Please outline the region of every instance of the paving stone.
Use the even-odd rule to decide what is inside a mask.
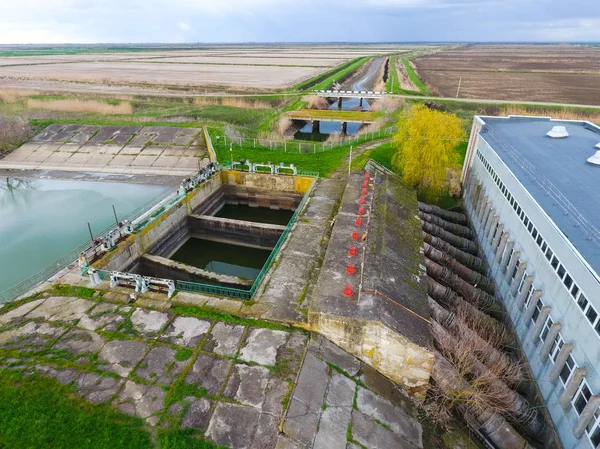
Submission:
[[[106,343],[98,355],[99,360],[108,363],[104,368],[114,372],[124,377],[128,376],[134,367],[143,357],[148,347],[148,343],[132,340],[113,340]]]
[[[204,346],[204,351],[212,351],[221,355],[233,356],[237,353],[238,347],[244,331],[244,326],[225,323],[221,322],[217,322],[213,327],[205,345]]]
[[[95,353],[99,352],[106,342],[101,336],[94,332],[84,330],[72,329],[66,334],[54,346],[55,349],[62,349],[74,354],[78,354]]]
[[[354,440],[367,447],[372,448],[386,448],[409,449],[416,449],[413,445],[400,435],[386,429],[382,426],[366,415],[359,411],[353,409],[352,414],[352,436]]]
[[[68,384],[74,380],[79,374],[78,370],[72,369],[66,369],[62,370],[56,370],[48,371],[47,375],[55,378],[59,382],[63,384]]]
[[[50,297],[26,316],[29,318],[43,318],[52,321],[58,321],[71,322],[82,318],[87,310],[91,309],[96,303],[92,301],[79,298],[65,297]]]
[[[216,395],[220,390],[222,385],[225,381],[229,369],[232,362],[229,360],[204,354],[199,354],[196,360],[186,377],[184,382],[191,384],[195,384],[202,388],[205,388],[209,394]]]
[[[279,417],[266,413],[262,413],[259,418],[258,424],[254,436],[250,445],[250,449],[267,449],[274,448],[277,443],[279,433],[278,429]]]
[[[137,308],[132,314],[130,318],[134,329],[146,338],[151,338],[160,332],[168,322],[169,316],[167,313]]]
[[[223,312],[231,313],[235,314],[241,309],[243,305],[242,301],[231,300],[222,298],[211,298],[206,302],[205,306],[213,308]]]
[[[326,401],[327,407],[322,413],[319,423],[318,430],[314,444],[315,449],[319,447],[334,449],[345,449],[347,432],[351,417],[354,396],[356,385],[353,381],[342,375],[334,372],[331,377],[327,392]]]
[[[181,428],[192,428],[204,431],[206,429],[210,419],[210,415],[212,407],[212,402],[205,398],[200,398],[191,403],[184,416],[181,423]]]
[[[360,361],[322,336],[317,336],[313,341],[316,352],[319,358],[326,362],[334,364],[343,370],[351,376],[356,376],[360,369]]]
[[[354,443],[350,442],[348,442],[346,446],[346,449],[364,449],[360,446]]]
[[[182,404],[178,403],[174,403],[168,408],[167,412],[168,416],[172,417],[176,417],[180,415],[183,412],[184,408]]]
[[[306,447],[305,445],[301,445],[295,442],[287,437],[283,435],[279,435],[277,442],[275,446],[275,449],[305,449]]]
[[[108,376],[101,376],[95,373],[83,372],[75,381],[75,385],[77,386],[79,394],[83,396],[88,400],[96,404],[108,401],[116,392],[121,385],[121,381]]]
[[[0,333],[0,346],[10,349],[18,349],[22,351],[40,350],[45,348],[54,340],[69,330],[62,327],[54,326],[49,323],[43,322],[29,322],[24,325],[14,328],[4,332]]]
[[[145,419],[161,411],[164,406],[165,393],[161,387],[155,386],[149,386],[132,382],[133,381],[126,381],[124,386],[119,393],[117,401],[121,405],[124,403],[130,403],[134,405],[135,416]]]
[[[266,392],[262,408],[263,412],[272,414],[278,416],[283,414],[283,406],[282,401],[292,386],[285,380],[278,377],[271,377],[267,386]]]
[[[240,352],[240,358],[245,361],[258,363],[264,365],[274,365],[276,361],[278,349],[286,342],[288,336],[287,332],[268,329],[264,329],[253,328],[249,332],[246,338],[246,344]]]
[[[405,414],[400,408],[396,407],[385,399],[364,388],[359,388],[357,395],[357,407],[361,412],[390,426],[391,430],[421,449],[422,446],[422,428],[420,423],[415,419]]]
[[[278,360],[284,359],[286,363],[288,371],[295,373],[299,372],[308,339],[308,336],[300,332],[292,332],[289,337],[287,342],[284,347],[279,350]]]
[[[219,402],[216,407],[205,435],[216,444],[226,446],[233,449],[244,449],[249,448],[260,417],[260,411],[252,407],[247,407],[235,404]]]
[[[159,339],[166,342],[192,348],[196,348],[201,340],[205,337],[210,327],[210,321],[202,320],[192,317],[177,317],[169,326],[167,329]]]
[[[190,361],[177,361],[175,358],[176,350],[165,346],[154,346],[150,350],[136,370],[136,375],[151,382],[156,382],[165,385],[170,383],[178,378]]]
[[[13,320],[22,318],[22,317],[30,312],[35,308],[45,301],[45,298],[32,301],[26,303],[20,306],[1,315],[0,316],[0,324],[5,324]]]
[[[261,409],[265,395],[265,390],[269,381],[270,372],[267,368],[260,366],[250,366],[243,364],[236,364],[233,368],[224,391],[223,396],[233,399],[242,404],[251,406]]]
[[[310,445],[316,433],[328,380],[328,368],[326,364],[309,351],[306,356],[301,370],[298,379],[283,426],[283,431],[294,440],[303,444]]]
[[[103,328],[108,331],[114,331],[118,326],[125,318],[123,315],[115,313],[106,313],[108,314],[96,315],[92,316],[88,315],[83,316],[79,321],[78,326],[92,331],[97,330]]]

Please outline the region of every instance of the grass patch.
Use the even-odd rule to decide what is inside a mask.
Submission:
[[[158,433],[158,442],[161,449],[225,449],[225,447],[216,445],[208,441],[199,438],[195,436],[194,429],[179,430],[171,429],[161,430]]]
[[[428,89],[418,76],[414,69],[406,58],[402,58],[402,64],[403,64],[407,74],[414,86],[418,88],[421,93],[425,94],[429,93]]]
[[[233,315],[227,313],[219,312],[209,308],[190,306],[173,305],[170,309],[170,311],[176,314],[191,316],[212,320],[220,321],[254,327],[265,328],[276,330],[289,331],[297,329],[290,327],[280,324],[264,320],[258,320],[243,318]]]
[[[55,284],[47,293],[63,296],[80,297],[78,298],[91,299],[96,292],[96,290],[84,287],[75,286],[62,284]]]
[[[317,120],[322,119],[338,120],[342,122],[347,120],[362,121],[373,121],[378,114],[370,112],[353,111],[343,110],[329,110],[307,109],[287,112],[284,116],[290,119],[313,119]]]
[[[150,435],[144,428],[143,420],[122,414],[105,405],[91,405],[82,399],[73,396],[70,388],[60,384],[54,380],[35,375],[23,376],[19,371],[0,370],[0,440],[0,447],[13,448],[44,448],[127,449],[146,449],[152,446]]]
[[[193,354],[193,351],[187,348],[182,348],[177,351],[175,355],[175,359],[178,361],[185,361],[189,359]]]

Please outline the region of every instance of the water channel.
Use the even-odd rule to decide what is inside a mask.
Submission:
[[[39,272],[90,239],[87,222],[89,222],[94,233],[100,232],[115,222],[112,206],[114,205],[118,217],[122,217],[148,202],[164,191],[165,187],[109,182],[74,181],[70,180],[22,179],[8,178],[0,182],[0,292],[5,290]]]
[[[295,211],[287,210],[278,210],[261,207],[251,207],[247,205],[238,205],[224,204],[215,215],[215,217],[271,224],[280,225],[287,225]]]

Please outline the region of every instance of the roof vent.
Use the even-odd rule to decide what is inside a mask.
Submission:
[[[564,126],[553,126],[553,127],[546,135],[552,138],[565,138],[569,136],[569,134]]]
[[[595,165],[600,165],[600,150],[598,150],[594,155],[587,159],[588,162]],[[599,148],[600,148],[600,144],[597,144],[596,147]]]

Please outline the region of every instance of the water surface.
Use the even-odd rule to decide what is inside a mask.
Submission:
[[[289,210],[279,210],[262,207],[251,207],[247,205],[237,205],[225,204],[215,215],[215,217],[271,224],[280,225],[287,225],[289,222],[294,212]]]
[[[112,205],[114,205],[119,219],[148,202],[162,192],[165,187],[121,183],[60,180],[18,179],[10,178],[0,180],[0,292],[5,290],[39,272],[90,239],[87,223],[89,222],[95,235],[115,222]]]

